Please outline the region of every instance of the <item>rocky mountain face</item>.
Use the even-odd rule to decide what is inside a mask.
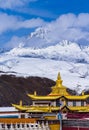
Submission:
[[[22,100],[25,105],[31,104],[31,100],[27,95],[28,93],[33,94],[34,92],[35,91],[36,91],[38,95],[45,95],[49,94],[51,90],[51,85],[52,87],[55,83],[55,82],[51,80],[46,78],[34,77],[28,77],[26,78],[22,77],[18,77],[11,75],[1,75],[0,78],[0,106],[11,106],[12,103],[16,103],[19,104],[19,101]]]

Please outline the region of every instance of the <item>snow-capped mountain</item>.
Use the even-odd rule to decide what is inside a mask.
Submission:
[[[66,40],[65,40],[61,42],[60,43],[53,46],[49,46],[45,48],[34,48],[36,49],[32,48],[26,47],[21,46],[17,48],[12,49],[11,51],[7,53],[7,54],[15,56],[26,57],[38,58],[49,59],[59,60],[73,62],[84,63],[86,63],[84,62],[89,63],[89,59],[88,48],[89,50],[88,46],[86,49],[85,47],[81,49],[81,48],[78,44],[70,42],[69,42]]]
[[[76,43],[70,42],[66,40],[63,41],[58,43],[54,45],[49,46],[49,45],[43,48],[36,48],[25,46],[21,43],[20,44],[17,48],[14,48],[7,52],[0,55],[0,70],[1,74],[14,74],[18,76],[37,76],[46,77],[51,79],[56,80],[57,74],[59,71],[61,74],[61,76],[63,80],[63,84],[68,87],[72,89],[77,89],[78,91],[79,92],[84,89],[89,89],[89,48],[88,46],[81,47]]]

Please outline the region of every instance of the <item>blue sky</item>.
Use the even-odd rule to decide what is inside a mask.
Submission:
[[[77,21],[76,23],[73,22],[72,24],[74,23],[73,28],[77,27],[77,32],[79,31],[78,35],[76,36],[78,37],[77,40],[74,40],[77,38],[72,39],[70,38],[67,40],[72,40],[79,41],[80,39],[81,43],[84,39],[88,37],[89,29],[88,30],[89,20],[89,0],[0,0],[0,46],[2,47],[12,41],[13,42],[19,42],[23,37],[28,35],[37,28],[41,26],[46,26],[54,21],[56,26],[57,22],[55,21],[59,21],[59,25],[61,24],[60,22],[61,16],[65,15],[65,17],[61,17],[63,22],[63,18],[67,17],[72,19],[72,18],[76,17]],[[88,43],[89,39],[86,39],[86,43]],[[70,16],[68,16],[68,14],[73,14]],[[81,37],[79,39],[79,36],[81,33]],[[66,23],[71,21],[65,20],[67,21]],[[77,35],[73,34],[74,37]],[[83,19],[83,22],[80,22],[80,21],[82,21]],[[64,37],[63,37],[64,39],[66,38]],[[81,31],[82,29],[82,33]],[[84,33],[84,37],[83,35]],[[84,15],[81,15],[82,14]],[[81,40],[82,38],[82,41]]]

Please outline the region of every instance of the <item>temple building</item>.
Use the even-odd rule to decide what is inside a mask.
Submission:
[[[69,111],[76,112],[74,111],[78,112],[82,112],[87,111],[88,113],[89,109],[89,106],[87,104],[87,100],[89,97],[89,95],[84,95],[84,92],[82,92],[82,95],[72,95],[67,92],[67,87],[62,84],[62,80],[59,72],[58,74],[55,86],[52,86],[51,88],[52,92],[45,96],[36,95],[38,94],[35,91],[34,94],[28,94],[28,95],[32,100],[32,105],[30,106],[23,106],[21,102],[19,105],[13,104],[12,105],[16,108],[21,111],[28,112],[41,112],[43,113],[52,112],[56,113],[60,111],[65,112]]]

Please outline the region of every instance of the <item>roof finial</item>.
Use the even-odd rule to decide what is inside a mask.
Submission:
[[[58,74],[57,79],[60,80],[61,80],[60,72],[58,72]]]
[[[22,100],[20,100],[20,106],[22,106]]]
[[[34,93],[35,97],[37,94],[35,90]]]
[[[82,95],[84,95],[84,91],[82,91]]]
[[[60,72],[58,72],[58,74],[56,82],[56,86],[62,87],[62,80],[60,74]]]

